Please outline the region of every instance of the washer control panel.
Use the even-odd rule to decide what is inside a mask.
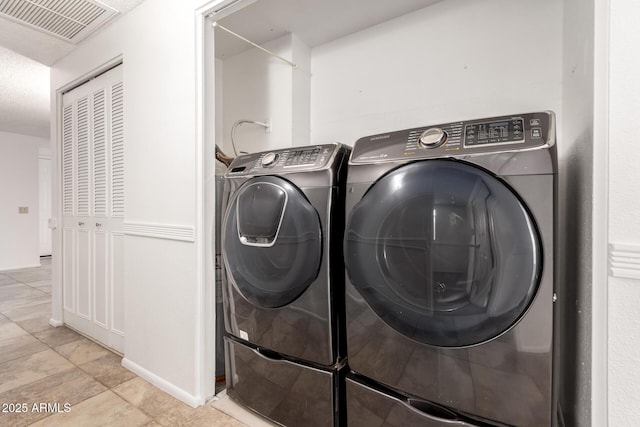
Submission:
[[[442,129],[437,127],[433,127],[423,131],[418,140],[418,142],[422,147],[427,148],[435,148],[441,145],[446,141],[447,137],[447,133]]]
[[[474,123],[465,125],[464,130],[464,144],[466,147],[507,143],[525,142],[524,131],[524,120],[518,117],[514,117],[509,120]]]
[[[555,143],[554,112],[539,112],[455,122],[415,128],[369,136],[360,139],[355,143],[351,157],[351,163],[370,163],[423,158],[457,156],[472,154],[522,150]]]
[[[266,167],[273,167],[276,163],[279,157],[279,155],[280,154],[271,152],[264,155],[261,160],[261,166]]]
[[[309,166],[315,166],[319,159],[321,164],[323,163],[330,150],[328,149],[323,150],[321,147],[315,147],[310,149],[299,149],[286,152],[286,159],[284,163],[285,168]]]
[[[238,176],[269,173],[282,173],[287,172],[316,170],[325,168],[332,160],[335,152],[339,150],[341,144],[325,144],[305,147],[290,148],[243,155],[236,158],[232,163],[226,173],[226,176]]]

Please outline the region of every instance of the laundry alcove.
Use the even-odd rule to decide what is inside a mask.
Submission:
[[[593,72],[588,61],[593,55],[593,27],[582,23],[593,18],[594,10],[570,0],[516,1],[501,0],[383,1],[241,0],[218,3],[206,21],[207,28],[204,46],[208,56],[205,68],[207,91],[209,145],[214,143],[229,155],[295,146],[338,142],[351,145],[361,136],[424,125],[520,112],[553,110],[557,115],[559,162],[566,171],[560,182],[561,191],[570,192],[581,186],[590,187],[568,159],[577,157],[587,162],[593,159],[592,141],[580,141],[593,116],[586,98],[593,95]],[[589,372],[572,369],[568,374],[580,386],[565,395],[568,407],[590,399]],[[575,340],[578,359],[591,358],[590,320],[581,320]],[[567,411],[569,419],[591,416],[583,402]],[[562,218],[591,207],[561,202]],[[581,310],[591,312],[589,298],[580,300]],[[581,271],[566,271],[566,276],[576,281]],[[561,224],[571,229],[576,224]]]

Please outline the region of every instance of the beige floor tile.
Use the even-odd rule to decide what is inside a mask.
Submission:
[[[136,377],[136,375],[122,366],[121,364],[122,358],[115,354],[108,352],[107,356],[104,356],[84,364],[79,365],[80,370],[81,369],[98,381],[110,388],[117,386]]]
[[[240,405],[231,399],[226,395],[226,391],[221,392],[216,399],[208,405],[226,414],[232,418],[249,426],[254,427],[275,427],[275,424]]]
[[[51,294],[52,285],[52,281],[50,280],[41,280],[43,281],[30,282],[25,284],[40,291],[44,292],[48,294]]]
[[[115,394],[111,391],[106,391],[76,405],[72,405],[69,413],[59,413],[48,417],[31,425],[35,427],[85,426],[98,427],[106,426],[113,427],[132,427],[141,426],[150,422],[150,418]]]
[[[240,427],[246,425],[222,412],[209,406],[202,406],[194,409],[185,405],[173,408],[155,419],[158,423],[166,427],[172,427],[176,426],[187,427],[211,426],[220,427]]]
[[[49,347],[38,340],[27,332],[26,334],[7,338],[5,338],[0,335],[0,363],[6,362],[12,360],[25,356],[40,352],[49,348]]]
[[[49,268],[44,269],[40,268],[41,269],[35,268],[37,269],[26,269],[18,271],[14,271],[6,272],[4,274],[18,281],[23,282],[31,282],[43,280],[51,279],[51,272]]]
[[[18,282],[14,279],[4,274],[0,274],[0,286],[8,285],[9,284],[14,284]]]
[[[0,377],[2,380],[0,383],[0,393],[28,384],[51,375],[56,374],[74,367],[70,362],[52,350],[50,349],[37,353],[16,359],[0,364]]]
[[[51,259],[43,258],[42,267],[17,270],[0,273],[0,402],[26,402],[29,412],[20,414],[0,414],[0,426],[22,427],[27,426],[123,426],[127,427],[144,426],[152,427],[199,426],[233,427],[254,425],[243,418],[245,424],[209,405],[194,409],[158,389],[121,366],[121,358],[66,327],[54,328],[49,323],[51,316]],[[70,405],[70,413],[54,413],[46,411],[58,408],[63,411],[66,403]],[[33,403],[46,405],[39,411],[33,411]],[[21,355],[33,351],[33,354]]]
[[[0,301],[2,301],[1,307],[5,309],[13,307],[15,300],[27,300],[31,298],[42,296],[42,291],[39,290],[21,283],[11,284],[0,287]]]
[[[34,336],[41,341],[51,347],[55,347],[79,340],[83,338],[81,335],[70,329],[64,326],[55,328],[53,327],[45,329],[45,330],[33,333]]]
[[[113,391],[151,417],[155,418],[164,413],[177,407],[191,408],[139,377],[136,377],[114,388]]]
[[[42,280],[31,282],[25,282],[25,284],[32,287],[37,287],[49,285],[53,284],[51,279],[46,279],[48,280]]]
[[[217,413],[211,425],[217,427],[246,427],[247,425],[239,421],[220,411],[216,410]]]
[[[49,312],[49,314],[41,315],[34,316],[34,317],[16,321],[19,326],[25,330],[31,333],[39,332],[44,330],[53,329],[49,322],[51,317]]]
[[[18,427],[27,426],[52,414],[45,412],[32,411],[33,404],[48,403],[58,403],[62,408],[66,404],[75,405],[106,390],[105,386],[94,380],[78,368],[74,368],[42,379],[0,394],[0,402],[17,402],[26,403],[30,410],[26,413],[8,413],[0,414],[0,425]]]
[[[18,274],[31,273],[39,271],[42,267],[42,265],[38,266],[30,267],[25,268],[9,270],[5,270],[2,274],[11,275]]]
[[[54,349],[60,354],[75,364],[80,365],[91,361],[108,355],[112,353],[100,346],[85,338],[80,339],[63,345],[57,346]]]
[[[6,302],[9,306],[8,310],[0,308],[0,311],[7,317],[15,322],[16,322],[40,316],[51,314],[51,296],[41,291],[37,291],[42,295],[38,297],[32,297],[28,299],[15,300]],[[5,302],[1,302],[0,306],[6,303]]]
[[[0,320],[0,347],[2,347],[4,342],[9,339],[19,336],[29,335],[27,334],[29,333],[10,320],[3,317]]]
[[[52,291],[52,285],[40,285],[42,286],[38,286],[37,289],[49,295],[51,295]]]

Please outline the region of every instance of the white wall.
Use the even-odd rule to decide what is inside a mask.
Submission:
[[[198,268],[198,230],[196,115],[196,8],[204,4],[204,0],[177,1],[167,0],[147,0],[100,33],[85,42],[72,53],[52,66],[51,80],[52,96],[52,112],[56,110],[56,91],[83,76],[88,76],[108,62],[121,55],[123,62],[125,129],[125,266],[125,357],[123,364],[185,402],[196,405],[204,401],[202,381],[203,361],[199,334],[203,321],[201,294],[203,286]],[[54,319],[61,316],[60,265],[54,265]],[[54,234],[54,264],[61,247],[58,236]],[[54,119],[51,135],[59,135],[58,125]],[[54,152],[54,163],[59,171],[59,158],[57,148]],[[161,230],[162,238],[152,237],[152,230]],[[55,200],[53,209],[58,212],[59,200]],[[132,232],[133,227],[143,232]]]
[[[39,253],[39,220],[38,155],[40,145],[49,142],[43,138],[4,132],[0,132],[0,271],[28,267],[40,266]],[[18,207],[28,207],[28,214],[18,214]]]
[[[640,122],[637,117],[640,107],[640,58],[637,54],[637,47],[640,43],[640,32],[637,24],[640,20],[640,3],[630,0],[611,1],[610,61],[609,66],[610,109],[609,136],[609,230],[610,254],[612,266],[608,285],[609,341],[608,346],[609,426],[633,426],[637,424],[637,414],[640,407],[640,368],[637,357],[640,346],[640,312],[637,307],[640,300],[640,208],[640,174],[637,162],[640,157],[640,146],[637,139],[640,134]]]
[[[312,143],[339,141],[351,145],[360,137],[387,131],[450,121],[550,109],[561,115],[562,79],[562,2],[558,0],[528,1],[494,0],[471,1],[447,0],[421,10],[312,49],[311,110]]]
[[[640,121],[637,116],[640,111],[640,56],[630,53],[635,51],[640,43],[640,32],[636,24],[640,18],[640,3],[630,0],[616,0],[611,2],[610,70],[610,159],[611,169],[609,178],[610,190],[610,238],[612,242],[640,243],[640,198],[631,196],[640,193],[640,185],[638,163],[640,156],[640,145],[638,141],[640,133]]]
[[[309,141],[309,49],[293,33],[264,44],[263,47],[282,57],[295,61],[298,66],[295,70],[291,65],[258,49],[252,48],[223,61],[222,106],[223,133],[218,145],[229,155],[235,155],[231,142],[231,130],[234,123],[239,120],[250,120],[262,122],[270,119],[272,126],[268,134],[263,127],[251,124],[240,125],[236,130],[234,138],[238,152],[254,152],[287,147],[294,145],[307,145]]]

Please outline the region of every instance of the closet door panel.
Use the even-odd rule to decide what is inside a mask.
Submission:
[[[104,329],[108,329],[108,319],[109,295],[109,287],[108,289],[109,278],[107,268],[107,234],[103,231],[96,231],[94,234],[94,240],[93,251],[94,257],[93,272],[94,294],[94,323]]]
[[[91,305],[92,298],[91,293],[90,244],[90,232],[86,229],[79,229],[77,232],[77,253],[77,286],[76,286],[78,298],[77,303],[77,315],[87,320],[91,320]]]
[[[62,265],[63,285],[63,309],[68,312],[75,312],[75,267],[75,249],[74,238],[75,230],[71,228],[63,227],[62,234],[62,244],[66,251],[63,255]]]
[[[121,82],[111,86],[111,216],[114,218],[124,218],[124,119],[123,86]]]
[[[93,274],[94,296],[94,322],[96,326],[96,335],[100,335],[99,340],[108,340],[108,331],[110,327],[108,312],[110,304],[108,241],[109,228],[108,211],[108,153],[110,133],[108,131],[108,123],[110,119],[107,109],[108,98],[104,87],[93,93],[92,103],[93,113],[92,117],[93,163],[93,216],[92,223],[95,227],[93,245]]]
[[[93,94],[93,177],[93,210],[94,216],[102,218],[107,217],[108,174],[107,153],[107,144],[109,135],[107,133],[107,123],[106,99],[105,90],[101,89]]]
[[[74,154],[73,121],[73,105],[64,106],[63,113],[62,136],[62,183],[63,217],[73,216],[74,212],[74,200],[73,196],[74,192]]]
[[[76,263],[75,226],[75,190],[75,151],[76,146],[74,136],[75,122],[74,105],[67,105],[63,108],[62,121],[62,145],[61,149],[62,169],[62,207],[63,211],[62,228],[62,234],[63,256],[62,265],[63,287],[63,308],[65,312],[76,313],[76,276],[75,267]]]
[[[62,125],[61,168],[63,224],[63,294],[65,322],[81,332],[106,345],[122,351],[124,347],[124,331],[123,300],[124,288],[122,268],[123,261],[122,224],[124,217],[124,88],[122,82],[122,67],[118,66],[63,95]]]

